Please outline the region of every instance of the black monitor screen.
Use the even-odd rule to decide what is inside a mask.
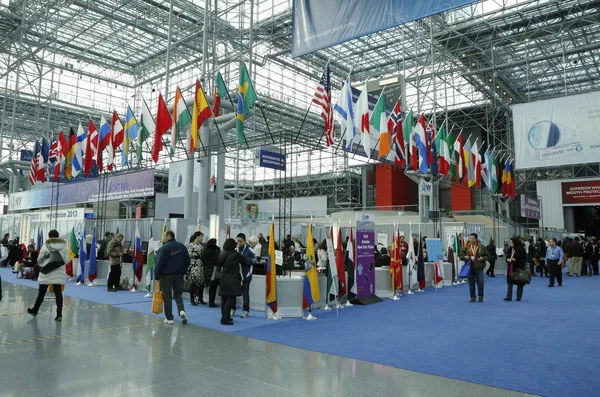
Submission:
[[[124,241],[123,246],[124,251],[129,251],[129,250],[131,246],[131,241]]]

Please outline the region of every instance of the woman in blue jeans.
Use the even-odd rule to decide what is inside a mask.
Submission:
[[[510,242],[511,246],[506,259],[508,268],[507,277],[507,285],[508,283],[507,296],[503,299],[506,301],[511,301],[513,288],[512,274],[519,269],[525,269],[526,263],[526,254],[520,239],[513,237]],[[517,284],[516,300],[519,301],[522,299],[524,284]]]

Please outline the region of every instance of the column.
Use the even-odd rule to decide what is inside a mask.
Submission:
[[[184,219],[192,219],[192,208],[193,196],[194,174],[194,155],[192,152],[190,159],[186,160],[186,173],[184,203]]]
[[[208,219],[208,194],[210,177],[208,176],[210,172],[210,156],[208,155],[200,158],[200,171],[198,176],[199,180],[198,201],[198,215],[199,219],[204,220]],[[210,137],[210,130],[208,126],[204,125],[200,128],[200,138],[204,144],[208,149]]]
[[[217,202],[217,213],[220,217],[221,221],[224,222],[225,218],[224,208],[225,196],[224,188],[225,184],[225,167],[226,157],[224,152],[220,152],[218,155],[217,172],[216,182]]]

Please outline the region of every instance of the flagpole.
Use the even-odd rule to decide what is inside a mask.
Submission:
[[[324,308],[321,310],[328,311],[333,309],[329,306],[329,297],[330,293],[329,288],[327,288],[326,295],[326,304]],[[333,231],[332,226],[333,228],[332,222],[332,218],[330,218],[330,231],[329,233],[331,238],[332,250],[333,252]],[[328,271],[327,278],[331,272],[331,267],[333,262],[335,258],[331,258],[328,256],[329,267],[327,271]],[[332,279],[333,281],[333,276]]]
[[[350,307],[355,305],[351,303],[350,296],[351,288],[349,287],[347,289],[347,301],[344,307]],[[352,231],[352,220],[349,220],[349,224],[350,234]],[[356,279],[354,272],[355,273],[353,270],[353,277],[354,281],[353,286],[356,286]],[[349,255],[351,254],[350,253],[347,246],[348,254]],[[354,250],[354,243],[352,246],[352,250]],[[349,284],[348,280],[349,278],[349,274],[348,276],[347,282],[349,286]],[[356,264],[353,264],[354,269],[355,268]]]
[[[408,295],[412,295],[415,293],[411,291],[412,286],[411,277],[412,273],[412,269],[413,263],[409,263],[414,261],[414,244],[413,244],[412,239],[412,222],[409,222],[409,243],[413,245],[413,252],[412,256],[409,260],[408,279],[409,279],[407,296]]]

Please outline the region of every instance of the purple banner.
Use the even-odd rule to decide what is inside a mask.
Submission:
[[[100,200],[118,200],[154,196],[154,168],[141,171],[111,175],[107,177],[108,181],[96,178],[67,184],[56,184],[54,190],[50,187],[10,194],[9,200],[9,211],[46,207],[56,204],[56,198],[52,198],[58,193],[58,205],[63,205],[93,202]],[[100,189],[101,184],[105,186]]]
[[[542,219],[541,218],[541,204],[539,200],[523,195],[521,195],[521,216],[526,218],[530,218],[538,220]]]
[[[374,215],[370,214],[356,213],[356,275],[357,297],[361,298],[375,295],[375,238]]]

